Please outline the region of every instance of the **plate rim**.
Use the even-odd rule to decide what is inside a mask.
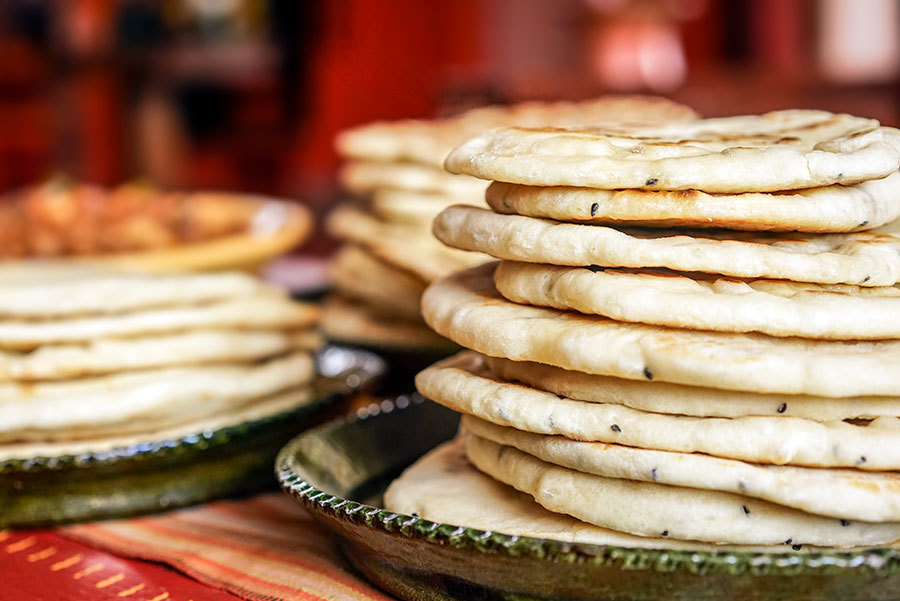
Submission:
[[[417,392],[383,400],[349,415],[336,418],[296,436],[281,449],[276,460],[276,476],[284,492],[302,504],[313,516],[318,513],[378,532],[470,552],[504,555],[554,563],[564,562],[622,569],[668,572],[688,571],[695,574],[732,576],[747,575],[786,576],[839,574],[851,570],[868,570],[877,575],[900,574],[900,549],[879,547],[857,550],[819,550],[801,554],[787,548],[785,552],[741,551],[673,550],[578,543],[508,534],[436,522],[341,497],[318,488],[297,474],[297,451],[303,439],[353,422],[363,422],[429,402]]]

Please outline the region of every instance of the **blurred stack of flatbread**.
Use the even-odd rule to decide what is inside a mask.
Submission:
[[[485,262],[489,257],[448,249],[431,236],[431,221],[447,206],[458,204],[484,207],[486,182],[468,174],[452,175],[442,169],[444,158],[456,146],[484,130],[503,125],[562,126],[578,123],[605,124],[612,122],[654,124],[688,120],[697,116],[690,108],[656,97],[608,97],[577,103],[528,103],[507,107],[485,107],[443,120],[410,120],[370,124],[344,132],[337,139],[338,150],[347,161],[341,173],[342,186],[362,200],[362,206],[340,208],[329,217],[330,233],[349,243],[338,255],[334,270],[335,294],[326,301],[322,327],[328,336],[340,341],[379,347],[453,349],[452,345],[425,326],[418,309],[422,291],[431,281],[465,267]]]
[[[156,441],[216,429],[291,410],[312,400],[309,386],[314,374],[313,354],[320,345],[319,308],[294,302],[282,291],[273,289],[250,275],[234,272],[168,275],[134,275],[69,265],[41,266],[12,264],[0,268],[0,460],[100,451],[139,442]]]
[[[451,247],[487,253],[501,260],[436,281],[423,295],[423,316],[436,331],[470,350],[421,372],[416,383],[423,395],[464,414],[460,439],[412,467],[386,494],[388,508],[432,519],[506,532],[587,542],[662,547],[722,544],[790,549],[890,545],[900,534],[900,237],[877,229],[900,215],[899,133],[872,120],[817,111],[783,111],[757,116],[702,120],[659,127],[564,130],[511,128],[487,132],[461,145],[446,160],[450,171],[493,180],[486,197],[491,208],[450,207],[435,220],[435,234]],[[455,478],[467,486],[441,498],[427,492]]]

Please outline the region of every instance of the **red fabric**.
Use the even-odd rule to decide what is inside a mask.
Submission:
[[[49,531],[0,531],[0,597],[5,601],[202,601],[235,601],[239,597],[203,584],[170,569],[153,563],[126,559],[59,536]]]

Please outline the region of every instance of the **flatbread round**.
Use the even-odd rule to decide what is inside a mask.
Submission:
[[[129,434],[112,433],[96,438],[73,440],[43,440],[32,442],[6,442],[0,445],[0,462],[12,459],[28,459],[36,457],[55,457],[88,453],[97,453],[144,443],[150,443],[176,439],[191,435],[202,436],[204,432],[212,432],[222,428],[234,426],[297,409],[317,399],[308,385],[302,385],[251,402],[240,407],[233,408],[228,411],[162,428],[152,428]]]
[[[320,309],[313,305],[294,302],[281,293],[236,298],[202,305],[179,307],[167,307],[107,316],[76,317],[49,321],[31,322],[0,320],[0,348],[15,349],[28,349],[47,344],[86,342],[102,338],[120,338],[203,329],[235,329],[239,330],[284,329],[297,329],[307,327],[319,321]]]
[[[813,515],[741,495],[605,477],[579,472],[547,463],[526,453],[469,434],[463,437],[468,459],[481,471],[534,497],[537,502],[549,510],[569,515],[588,523],[641,536],[671,536],[684,540],[755,545],[773,545],[790,541],[794,544],[813,544],[823,546],[849,546],[890,544],[900,539],[900,522],[877,523],[843,520]]]
[[[343,166],[340,172],[339,179],[344,188],[356,194],[365,195],[382,188],[394,188],[415,192],[436,193],[476,200],[483,197],[487,185],[484,181],[466,176],[452,175],[440,169],[412,163],[376,162],[352,162]]]
[[[679,453],[638,448],[614,444],[575,441],[564,437],[535,434],[497,425],[469,416],[463,416],[463,430],[501,445],[513,447],[549,463],[581,472],[612,478],[650,482],[696,489],[722,491],[760,499],[813,514],[843,519],[882,522],[900,521],[900,474],[893,472],[863,472],[851,469],[831,469],[762,465],[714,457],[698,453]]]
[[[253,361],[285,353],[294,349],[314,350],[322,344],[321,334],[311,329],[290,331],[270,331],[202,330],[120,339],[97,339],[82,343],[58,345],[44,345],[28,352],[0,350],[0,382],[10,381],[54,380],[140,369]]]
[[[105,435],[125,434],[172,426],[183,422],[225,413],[248,402],[309,382],[314,374],[313,357],[307,352],[302,351],[256,365],[234,365],[179,367],[132,372],[70,381],[34,384],[0,384],[0,441],[39,441],[90,438]]]
[[[404,471],[402,475],[390,485],[385,494],[385,507],[390,511],[416,516],[438,523],[457,525],[515,536],[523,536],[582,544],[671,550],[764,552],[786,554],[812,553],[822,549],[811,545],[741,546],[680,541],[670,535],[664,538],[637,536],[604,528],[578,520],[570,516],[548,511],[534,502],[533,498],[493,479],[474,468],[467,460],[460,440],[456,439],[434,449]]]
[[[451,172],[492,180],[539,186],[571,186],[613,189],[700,190],[719,193],[770,192],[851,183],[882,178],[898,170],[900,163],[896,130],[881,127],[875,120],[811,110],[789,110],[757,115],[691,121],[658,127],[574,130],[509,128],[489,130],[459,146],[448,157],[444,166]]]
[[[517,303],[549,307],[608,317],[615,320],[689,329],[728,332],[759,332],[773,336],[841,340],[900,339],[900,286],[865,288],[856,286],[807,284],[776,280],[743,281],[719,277],[648,270],[602,270],[510,262],[501,262],[493,276],[497,290],[506,298]]]
[[[384,221],[406,225],[413,225],[430,232],[430,224],[439,213],[446,208],[455,204],[465,203],[465,198],[461,198],[432,193],[411,192],[403,190],[391,189],[379,189],[373,193],[372,202],[372,209],[375,215]],[[471,199],[471,204],[478,206],[484,206],[484,202],[482,197]]]
[[[486,191],[486,201],[495,212],[590,224],[665,227],[720,228],[736,230],[795,231],[820,233],[861,231],[876,228],[900,217],[900,173],[894,172],[886,177],[846,186],[840,185],[803,189],[789,192],[712,194],[696,190],[680,190],[676,191],[631,189],[608,190],[568,187],[540,187],[494,182]]]
[[[537,363],[482,356],[491,374],[503,380],[518,382],[565,397],[587,402],[616,404],[648,412],[699,417],[719,417],[732,418],[749,416],[796,417],[822,422],[900,416],[900,396],[880,396],[837,398],[782,394],[760,394],[683,385],[654,381],[642,381],[583,373]]]
[[[745,278],[784,279],[789,281],[868,286],[891,286],[900,281],[900,235],[883,233],[815,234],[768,234],[704,230],[616,229],[603,226],[571,224],[515,215],[500,215],[478,207],[454,206],[442,211],[433,224],[434,234],[445,244],[459,249],[479,251],[500,259],[557,265],[643,268],[660,267],[682,272],[701,272]]]
[[[420,320],[408,320],[383,314],[376,309],[362,303],[332,295],[325,302],[323,307],[322,330],[329,339],[349,344],[400,349],[415,349],[419,348],[449,350],[456,348],[451,342],[435,333]]]
[[[424,396],[453,410],[501,425],[539,434],[558,435],[580,441],[613,443],[649,449],[688,453],[704,453],[717,457],[769,464],[814,467],[846,467],[869,471],[900,470],[900,418],[886,417],[859,424],[838,421],[825,422],[785,417],[753,416],[737,418],[705,418],[649,413],[618,405],[577,401],[540,390],[500,380],[485,370],[476,357],[462,355],[435,364],[417,375],[416,387]]]
[[[345,157],[386,162],[418,162],[440,169],[447,154],[456,146],[487,129],[504,125],[545,126],[620,124],[657,124],[695,119],[697,115],[691,108],[661,97],[645,96],[606,95],[598,98],[580,102],[528,102],[507,106],[491,106],[472,109],[460,115],[444,119],[430,120],[404,120],[372,123],[340,132],[336,141],[337,150]]]
[[[369,305],[385,314],[392,315],[414,321],[421,321],[419,305],[421,297],[427,283],[415,275],[392,265],[371,254],[361,247],[353,245],[347,245],[337,253],[332,271],[332,277],[335,289],[344,296]]]
[[[54,269],[48,264],[41,268],[39,264],[28,269],[35,278],[30,280],[17,275],[15,270],[0,270],[0,317],[7,318],[38,319],[92,315],[114,314],[170,306],[184,306],[267,293],[268,289],[261,281],[249,275],[240,273],[191,274],[151,276],[119,274],[61,265]]]
[[[490,260],[487,256],[448,248],[418,226],[402,225],[384,222],[361,210],[348,206],[336,208],[330,215],[327,224],[329,233],[340,239],[354,242],[363,246],[373,254],[386,262],[406,270],[429,282],[448,274]]]
[[[519,361],[532,361],[587,373],[647,381],[652,380],[694,386],[761,393],[804,394],[836,398],[868,395],[893,397],[900,388],[900,341],[850,342],[775,338],[757,334],[737,334],[683,330],[613,321],[605,318],[511,303],[497,293],[492,280],[495,263],[460,272],[431,285],[422,297],[423,317],[432,329],[464,347],[489,355]]]

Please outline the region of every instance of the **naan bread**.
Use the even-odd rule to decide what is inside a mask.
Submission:
[[[88,453],[98,453],[143,443],[154,443],[194,435],[200,440],[206,433],[295,410],[316,399],[308,385],[303,385],[263,398],[254,400],[248,404],[219,414],[192,420],[165,428],[152,428],[131,434],[111,433],[101,437],[82,440],[37,441],[33,442],[6,442],[0,445],[0,462],[12,459],[27,459],[35,457],[55,457]]]
[[[801,395],[733,391],[652,381],[643,381],[583,373],[537,363],[481,356],[491,375],[503,380],[523,383],[534,388],[572,399],[596,403],[616,404],[647,412],[700,417],[719,417],[772,416],[797,417],[821,422],[900,416],[900,395],[836,398]]]
[[[423,295],[422,310],[425,321],[437,332],[462,346],[484,354],[519,361],[532,361],[591,374],[614,376],[634,380],[652,380],[693,386],[760,393],[805,394],[835,398],[867,395],[892,396],[900,389],[900,341],[859,342],[827,341],[777,338],[756,334],[735,334],[673,329],[614,321],[605,318],[511,303],[497,293],[492,280],[495,264],[488,264],[450,276],[431,285]]]
[[[322,344],[322,335],[313,329],[288,331],[266,330],[241,331],[237,330],[199,330],[121,339],[100,338],[82,343],[55,345],[44,345],[27,352],[0,350],[0,382],[11,381],[56,380],[125,371],[154,368],[256,361],[298,349],[313,351]]]
[[[765,500],[775,504],[798,509],[812,514],[842,519],[875,522],[900,522],[900,474],[893,472],[863,472],[851,469],[831,469],[765,465],[719,458],[699,453],[680,453],[602,443],[576,441],[564,437],[535,434],[497,425],[469,416],[463,416],[462,430],[501,445],[514,447],[545,462],[585,473],[612,478],[650,482],[693,489],[722,491]]]
[[[421,322],[419,304],[427,283],[415,275],[382,260],[358,246],[348,245],[338,252],[332,271],[332,278],[335,289],[342,295],[371,306],[382,313],[414,321]]]
[[[712,194],[696,190],[679,190],[675,191],[632,189],[605,190],[593,188],[526,186],[495,182],[487,189],[486,200],[495,212],[589,224],[661,227],[723,228],[735,230],[794,231],[819,233],[861,231],[877,228],[900,217],[900,173],[895,172],[882,179],[875,179],[852,185],[836,185],[785,192]]]
[[[249,275],[240,273],[190,274],[153,276],[118,274],[106,271],[93,271],[82,267],[61,265],[54,269],[37,266],[28,270],[33,277],[25,279],[9,268],[0,271],[0,318],[41,319],[113,314],[165,307],[195,305],[228,299],[264,294],[270,291],[261,281]]]
[[[870,471],[900,470],[900,418],[884,417],[858,425],[840,421],[824,422],[788,417],[753,416],[737,418],[702,418],[651,413],[617,405],[577,401],[551,393],[498,379],[485,370],[476,357],[464,354],[438,363],[417,374],[416,387],[424,396],[453,410],[501,425],[539,434],[558,435],[581,441],[615,443],[647,449],[688,453],[703,453],[717,457],[768,464],[813,467],[844,467]]]
[[[474,200],[483,198],[487,185],[484,181],[466,176],[452,175],[440,169],[412,163],[374,162],[351,162],[342,167],[339,176],[340,182],[345,189],[359,195],[366,195],[381,188],[393,188],[415,192],[434,193]]]
[[[573,126],[615,124],[658,124],[696,119],[697,114],[687,106],[660,97],[609,95],[581,102],[528,102],[507,106],[492,106],[473,109],[455,117],[433,120],[404,120],[372,123],[340,132],[335,145],[342,156],[362,160],[389,162],[417,162],[440,169],[447,154],[455,147],[471,137],[491,128],[506,125],[539,126]]]
[[[789,541],[793,544],[812,544],[822,546],[850,546],[890,544],[900,539],[900,522],[877,523],[843,520],[813,515],[741,495],[605,477],[579,472],[547,463],[528,454],[469,434],[463,437],[468,458],[477,468],[498,480],[532,496],[541,505],[551,511],[566,514],[588,523],[641,536],[661,537],[668,536],[683,540],[752,545],[775,545]]]
[[[763,552],[787,554],[813,553],[822,549],[809,545],[795,548],[782,544],[767,547],[726,545],[674,540],[671,534],[665,538],[642,537],[595,526],[565,515],[548,511],[539,505],[529,496],[478,471],[466,459],[461,441],[457,439],[434,449],[404,471],[402,475],[390,485],[385,494],[385,507],[390,511],[417,516],[438,523],[458,525],[515,536],[525,536],[581,544],[670,550]]]
[[[643,268],[660,267],[682,272],[701,272],[746,278],[785,279],[790,281],[867,286],[891,286],[900,281],[900,236],[886,233],[814,234],[765,234],[716,230],[618,229],[602,226],[571,224],[515,215],[498,215],[488,210],[465,206],[454,206],[443,211],[433,223],[433,232],[439,240],[454,248],[477,251],[505,260],[558,265]]]
[[[855,286],[808,284],[777,280],[744,281],[719,277],[651,270],[599,270],[501,261],[494,275],[496,289],[506,298],[517,303],[555,308],[608,317],[615,320],[689,329],[728,332],[760,332],[771,336],[847,340],[900,339],[900,286],[864,288]]]
[[[297,329],[311,326],[319,320],[320,310],[317,306],[293,302],[286,295],[273,293],[225,300],[202,305],[166,307],[105,316],[74,317],[49,321],[31,322],[0,320],[0,348],[13,349],[31,349],[42,345],[84,342],[105,338],[121,338],[207,329],[259,330],[270,329]]]
[[[309,382],[314,374],[313,360],[308,352],[300,351],[281,358],[276,358],[260,364],[182,367],[140,371],[61,382],[0,385],[0,442],[61,440],[90,438],[102,435],[118,435],[169,427],[185,422],[226,413],[251,401]]]
[[[367,305],[332,295],[324,302],[321,328],[329,339],[343,343],[400,349],[413,349],[422,348],[444,350],[450,350],[457,348],[451,342],[435,333],[420,320],[408,320],[401,317],[386,315]]]
[[[377,217],[386,222],[407,225],[413,225],[425,231],[430,231],[430,226],[435,217],[444,209],[455,204],[465,204],[465,199],[439,194],[415,192],[393,189],[381,189],[374,192],[372,198],[372,210]],[[470,199],[474,206],[485,206],[483,197]]]
[[[484,179],[538,186],[571,186],[610,189],[686,190],[695,189],[716,193],[770,192],[859,182],[886,177],[900,168],[900,154],[897,130],[882,127],[874,120],[813,110],[787,110],[758,115],[699,120],[654,127],[565,130],[546,128],[529,129],[518,127],[485,131],[456,148],[448,157],[444,166],[452,173],[470,175]]]
[[[340,207],[330,214],[327,225],[330,234],[340,239],[353,242],[363,246],[370,252],[386,262],[408,271],[429,282],[458,270],[488,261],[488,256],[447,248],[421,227],[383,222],[358,209],[350,207]]]

